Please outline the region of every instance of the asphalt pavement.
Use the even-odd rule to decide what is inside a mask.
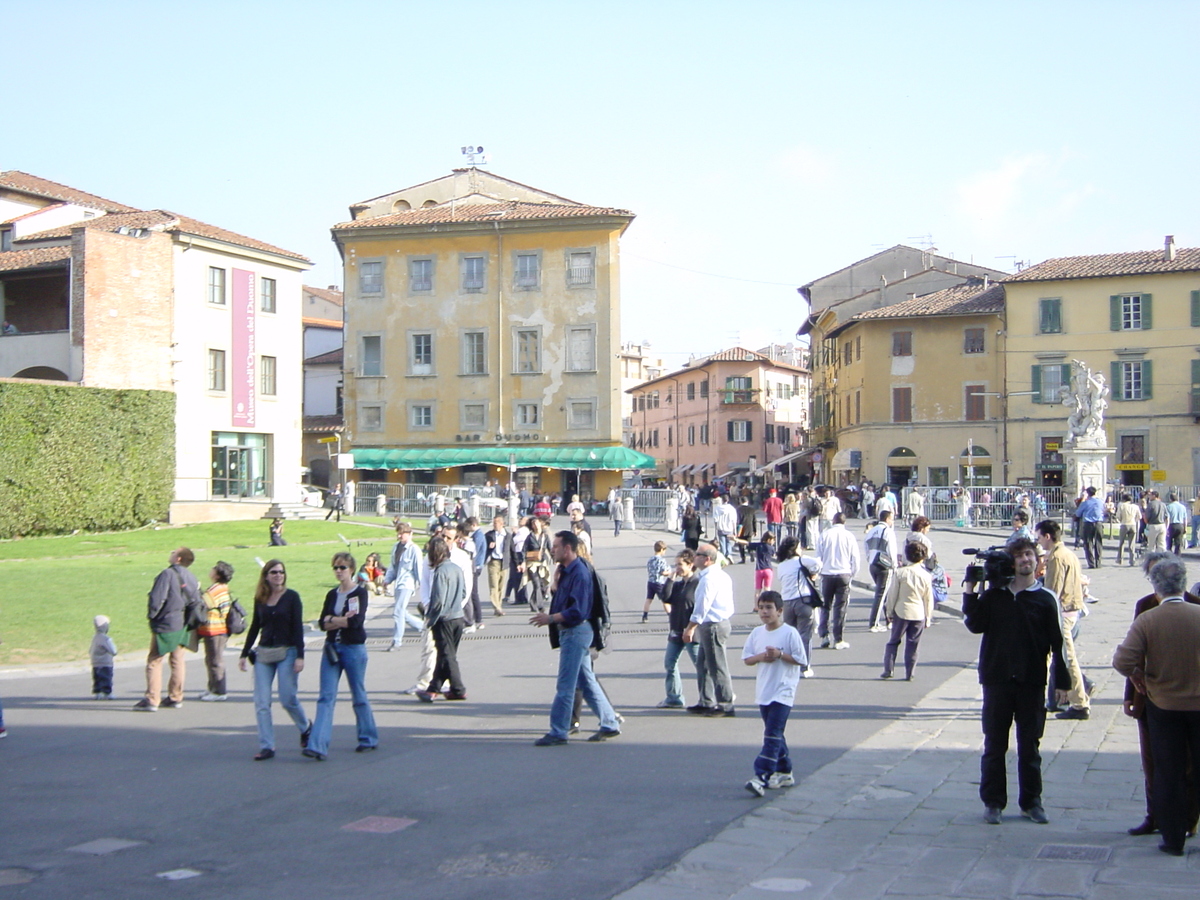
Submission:
[[[278,757],[258,763],[249,675],[232,671],[228,703],[201,703],[203,661],[191,658],[186,705],[150,715],[131,712],[144,680],[136,658],[118,664],[114,701],[91,701],[85,667],[42,667],[0,672],[9,737],[0,744],[0,896],[39,898],[202,896],[273,898],[340,895],[478,898],[747,897],[774,893],[853,898],[920,892],[924,896],[1107,896],[1133,882],[1146,897],[1181,895],[1172,885],[1196,885],[1196,853],[1175,861],[1153,850],[1157,841],[1123,834],[1143,813],[1134,726],[1120,715],[1120,681],[1107,664],[1144,582],[1134,570],[1099,570],[1080,652],[1091,677],[1102,685],[1090,721],[1049,723],[1043,747],[1049,827],[1009,816],[1000,828],[983,826],[978,798],[979,693],[973,668],[979,642],[949,613],[924,635],[915,682],[878,680],[884,635],[867,633],[868,594],[855,590],[845,651],[815,651],[816,678],[803,680],[788,731],[798,784],[758,801],[744,790],[762,735],[753,701],[753,671],[740,664],[740,647],[752,626],[752,565],[733,565],[738,609],[730,651],[739,716],[713,720],[653,708],[663,695],[664,613],[640,624],[647,556],[660,531],[625,531],[618,539],[594,519],[598,568],[610,582],[615,647],[596,664],[607,691],[625,720],[620,738],[597,745],[585,741],[597,722],[585,711],[582,734],[565,747],[533,747],[546,728],[557,660],[544,635],[515,608],[464,639],[460,655],[469,701],[426,705],[398,692],[414,681],[417,647],[410,640],[399,652],[385,653],[391,613],[379,600],[367,681],[380,731],[379,750],[356,755],[352,711],[343,689],[327,762],[301,758],[294,728],[275,705]],[[933,540],[947,568],[961,576],[955,551],[989,536],[937,531]],[[318,658],[314,652],[299,684],[306,713],[314,714]],[[687,701],[696,694],[684,659]],[[1103,861],[1079,862],[1077,856],[1101,852]]]

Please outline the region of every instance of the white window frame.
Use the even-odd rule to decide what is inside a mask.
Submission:
[[[513,258],[513,289],[519,291],[537,291],[541,289],[542,267],[541,250],[537,251],[514,251]],[[532,259],[532,272],[528,272],[529,264],[523,263],[524,259]]]
[[[260,280],[260,311],[266,313],[273,314],[277,312],[277,282],[275,278],[262,277]]]
[[[409,431],[433,431],[436,423],[436,402],[431,400],[408,400],[407,404],[406,417]],[[426,409],[428,413],[428,422],[424,422],[425,416]]]
[[[1120,399],[1128,401],[1140,401],[1146,399],[1144,393],[1144,360],[1121,360],[1119,364],[1121,373]]]
[[[425,377],[436,375],[436,344],[433,331],[422,329],[418,330],[410,330],[407,335],[408,353],[408,375],[413,376]],[[418,362],[419,358],[424,357],[423,346],[419,349],[418,344],[423,345],[427,342],[423,339],[427,339],[428,351],[426,362]]]
[[[568,248],[564,255],[564,262],[566,285],[569,289],[590,288],[595,286],[596,254],[594,248]],[[586,260],[586,265],[575,265],[580,260]]]
[[[525,375],[542,374],[543,356],[542,327],[538,326],[529,327],[525,326],[520,326],[513,329],[513,356],[514,374]],[[522,368],[523,363],[522,350],[522,335],[533,334],[536,345],[535,359],[531,361],[531,368]]]
[[[278,362],[277,357],[264,355],[259,358],[260,384],[260,393],[264,396],[276,396],[278,381]]]
[[[224,349],[208,348],[207,387],[208,391],[216,393],[225,393],[227,389],[227,353]]]
[[[359,338],[359,377],[384,377],[384,339],[382,334],[362,334]],[[374,370],[368,365],[371,355],[368,350],[368,346],[373,343],[379,349]]]
[[[227,306],[227,286],[226,269],[209,265],[208,272],[208,304],[216,306]]]
[[[566,426],[568,431],[593,431],[597,429],[598,411],[598,406],[596,398],[568,398],[566,404],[566,413],[567,421]],[[578,411],[586,409],[589,413],[586,420],[577,420]]]
[[[750,421],[746,420],[730,420],[730,424],[732,431],[732,441],[738,443],[750,441],[749,432]]]
[[[489,374],[488,360],[487,329],[473,328],[461,330],[460,335],[460,347],[461,359],[460,374],[467,376],[485,376]],[[476,336],[479,340],[479,347],[475,348],[473,344]]]
[[[358,291],[360,296],[381,296],[384,291],[385,263],[383,259],[361,259],[358,265]]]
[[[517,401],[514,405],[514,428],[520,430],[541,429],[541,403],[534,401]]]
[[[596,372],[596,327],[594,323],[588,325],[571,325],[566,327],[566,346],[565,350],[566,364],[566,372]],[[575,346],[575,341],[580,339],[580,335],[584,344],[584,353],[586,358],[581,361],[576,361]]]
[[[482,293],[486,291],[487,279],[487,255],[482,253],[462,253],[460,257],[460,292],[465,293]],[[480,270],[478,284],[468,280],[468,263],[478,260]]]
[[[1143,294],[1138,293],[1120,295],[1121,311],[1121,331],[1138,331],[1143,330]]]
[[[410,294],[428,295],[434,293],[436,274],[435,256],[427,255],[408,256],[408,272],[409,282],[408,286]],[[418,270],[424,270],[419,280],[418,278]]]

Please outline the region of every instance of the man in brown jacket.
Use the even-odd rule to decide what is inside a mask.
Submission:
[[[1138,692],[1146,695],[1145,705],[1153,765],[1153,814],[1163,839],[1158,848],[1169,855],[1183,856],[1185,837],[1194,822],[1190,813],[1200,802],[1200,783],[1187,777],[1188,761],[1200,759],[1200,607],[1185,601],[1186,565],[1174,556],[1154,564],[1148,574],[1159,604],[1136,617],[1124,641],[1114,652],[1113,667],[1132,681]]]
[[[1069,708],[1056,714],[1057,719],[1088,719],[1090,715],[1090,703],[1087,687],[1074,646],[1078,633],[1084,604],[1079,559],[1061,540],[1061,526],[1053,520],[1044,520],[1036,525],[1038,544],[1046,554],[1043,584],[1058,597],[1062,620],[1063,642],[1063,656],[1072,679],[1069,686],[1056,684],[1051,671],[1050,688],[1067,688]]]

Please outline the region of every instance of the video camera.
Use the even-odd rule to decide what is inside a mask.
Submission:
[[[982,584],[986,582],[989,587],[1006,587],[1016,575],[1014,558],[1004,546],[994,546],[985,549],[967,548],[962,551],[964,555],[973,556],[980,562],[967,566],[964,583]]]

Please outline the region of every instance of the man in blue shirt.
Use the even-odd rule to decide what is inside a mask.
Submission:
[[[1096,497],[1096,487],[1088,486],[1085,492],[1087,496],[1076,510],[1081,524],[1081,532],[1087,563],[1089,569],[1101,567],[1103,546],[1101,526],[1105,517],[1102,501]]]
[[[1169,551],[1177,555],[1182,553],[1184,538],[1187,532],[1188,516],[1187,507],[1179,501],[1179,495],[1175,492],[1170,492],[1168,497],[1169,501],[1166,507],[1168,524],[1167,539],[1167,546]]]
[[[394,593],[395,603],[393,612],[394,626],[392,642],[388,650],[398,650],[401,645],[406,624],[418,632],[424,627],[422,621],[408,612],[408,605],[420,582],[420,551],[412,539],[412,526],[407,522],[399,522],[396,527],[397,542],[393,549],[391,561],[384,578],[385,587],[395,584]]]
[[[562,568],[557,588],[554,593],[549,612],[541,611],[530,618],[530,625],[557,627],[560,655],[555,697],[550,712],[550,731],[535,742],[536,747],[567,744],[576,689],[580,690],[587,703],[600,720],[600,729],[587,740],[595,742],[607,740],[620,734],[617,716],[592,671],[590,651],[595,632],[590,621],[593,601],[592,571],[578,555],[579,538],[571,531],[561,531],[554,536],[551,548],[552,557]]]

